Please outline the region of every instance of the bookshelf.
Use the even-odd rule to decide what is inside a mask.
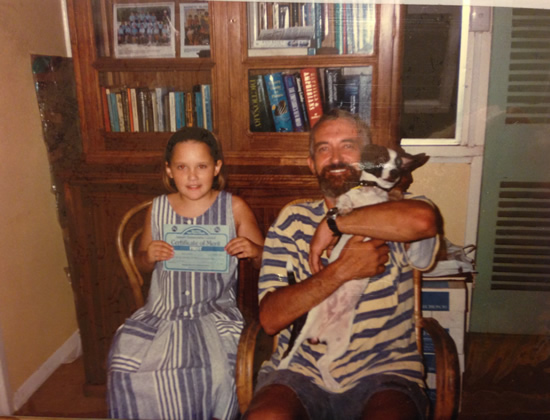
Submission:
[[[251,206],[261,227],[266,230],[284,204],[298,197],[315,197],[319,195],[316,181],[307,168],[308,131],[262,132],[251,130],[249,78],[278,73],[283,75],[314,71],[322,81],[330,69],[337,69],[345,79],[367,75],[370,101],[369,112],[374,141],[380,144],[395,145],[399,118],[403,6],[385,5],[371,6],[367,18],[358,18],[356,28],[369,34],[360,49],[338,51],[334,43],[335,36],[330,36],[303,51],[268,47],[258,43],[261,28],[249,5],[261,6],[271,11],[276,4],[214,1],[200,3],[193,1],[113,0],[68,0],[67,4],[79,110],[81,155],[72,168],[53,168],[63,185],[68,219],[69,261],[83,346],[87,385],[101,387],[105,382],[105,358],[114,332],[132,311],[131,292],[125,283],[125,275],[117,257],[114,241],[117,226],[124,213],[134,205],[164,192],[160,175],[165,144],[170,135],[166,120],[160,128],[158,114],[147,129],[136,128],[134,113],[134,129],[114,130],[110,123],[106,93],[124,93],[132,98],[131,90],[156,93],[157,89],[178,92],[194,92],[199,87],[210,86],[211,127],[222,143],[229,180],[229,190],[245,198]],[[134,37],[119,31],[133,11],[156,16],[156,21],[165,22],[168,14],[171,32],[163,38],[161,33]],[[189,12],[200,11],[207,20],[200,28],[187,18]],[[186,39],[196,39],[196,44],[186,44]],[[191,26],[200,36],[194,37]]]

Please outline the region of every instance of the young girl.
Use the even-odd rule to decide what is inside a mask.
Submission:
[[[117,331],[109,355],[108,394],[110,416],[114,418],[137,419],[233,419],[238,413],[234,376],[237,347],[243,324],[242,316],[236,305],[236,290],[238,258],[251,258],[256,268],[260,265],[263,246],[263,238],[250,208],[243,200],[223,190],[224,180],[221,172],[223,159],[220,146],[213,134],[204,129],[188,127],[174,133],[167,143],[165,159],[165,176],[177,192],[156,197],[148,213],[136,258],[139,270],[152,273],[151,285],[146,305],[134,313]],[[220,237],[228,237],[228,243],[218,244],[217,252],[200,251],[200,244],[215,248]]]

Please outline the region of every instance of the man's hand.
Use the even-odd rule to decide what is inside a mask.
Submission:
[[[324,219],[318,226],[310,244],[309,262],[312,274],[319,272],[323,267],[321,261],[321,255],[326,249],[329,257],[330,253],[339,239],[339,237],[333,235],[333,233],[328,226],[326,219]]]
[[[352,236],[342,250],[338,258],[334,263],[339,264],[338,273],[338,277],[348,280],[370,277],[383,273],[385,270],[385,265],[389,259],[389,248],[384,240],[374,239],[363,242],[364,237],[360,236]]]

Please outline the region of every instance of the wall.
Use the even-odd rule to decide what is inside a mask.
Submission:
[[[414,172],[414,182],[410,188],[410,191],[415,194],[423,195],[431,199],[438,207],[444,219],[444,232],[446,237],[452,242],[458,245],[465,245],[465,236],[470,176],[470,165],[466,163],[442,163],[438,162],[434,163],[429,162]]]
[[[37,371],[52,354],[62,346],[77,329],[72,291],[64,271],[67,264],[61,231],[57,220],[55,199],[51,191],[50,175],[31,69],[30,54],[67,55],[63,28],[62,0],[0,0],[0,55],[2,62],[0,69],[0,85],[3,89],[0,104],[0,155],[2,159],[0,166],[0,294],[0,324],[8,382],[13,391],[19,390],[28,378]]]

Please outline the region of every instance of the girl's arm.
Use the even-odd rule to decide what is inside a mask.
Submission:
[[[138,249],[135,258],[136,265],[139,270],[145,273],[151,273],[155,266],[156,262],[171,259],[174,254],[173,247],[164,241],[153,241],[151,228],[152,206],[150,206],[145,219]]]
[[[261,264],[264,239],[262,234],[257,224],[254,214],[246,202],[242,198],[232,195],[232,207],[235,220],[237,237],[229,242],[226,247],[226,251],[231,255],[240,258],[250,258],[255,268],[260,268]]]

